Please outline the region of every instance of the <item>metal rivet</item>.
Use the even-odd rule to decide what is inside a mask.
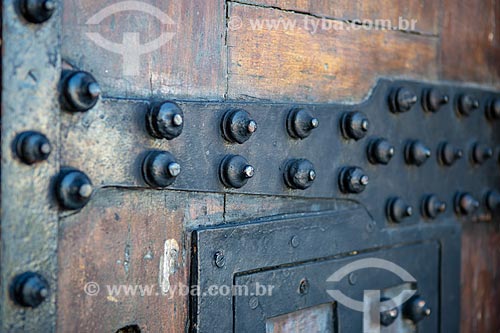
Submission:
[[[31,131],[29,132],[24,132],[18,135],[15,141],[16,154],[23,162],[29,165],[46,160],[49,156],[52,150],[50,143],[46,136],[40,133]]]
[[[231,188],[240,188],[246,185],[249,179],[254,178],[255,170],[253,166],[251,166],[245,158],[239,155],[228,155],[223,158],[220,164],[219,169],[219,175],[220,179],[224,186]]]
[[[455,196],[455,210],[457,214],[462,215],[470,215],[474,213],[480,206],[480,203],[469,193],[461,192],[463,193],[457,193]]]
[[[387,327],[393,324],[398,317],[399,315],[399,310],[395,303],[390,299],[385,297],[382,297],[380,301],[382,305],[383,304],[387,306],[384,306],[384,310],[380,312],[380,324],[383,326]]]
[[[453,165],[454,163],[463,157],[463,150],[452,145],[452,144],[446,142],[442,142],[439,146],[437,153],[438,160],[442,165],[449,166]]]
[[[309,110],[301,108],[293,108],[289,113],[287,119],[287,129],[289,134],[292,138],[299,139],[305,139],[311,134],[314,129],[318,128],[319,124],[319,120],[313,117],[312,113]]]
[[[25,272],[15,277],[10,286],[10,296],[13,301],[20,306],[34,308],[40,305],[43,301],[47,299],[49,295],[49,286],[44,277],[37,273],[31,272]]]
[[[307,279],[302,279],[299,284],[298,292],[302,295],[306,295],[309,291],[310,287],[309,282]]]
[[[417,103],[418,99],[417,95],[413,91],[408,88],[403,87],[398,89],[394,89],[389,96],[389,102],[390,110],[394,113],[398,113],[407,112],[411,110],[413,106]]]
[[[486,111],[486,117],[490,120],[496,120],[500,119],[500,98],[496,98],[498,99],[494,99],[489,103],[487,104]]]
[[[82,71],[63,71],[61,82],[61,100],[60,100],[62,108],[71,112],[84,112],[89,110],[95,106],[98,101],[101,91],[99,86],[94,77],[89,73]]]
[[[145,157],[142,164],[142,174],[145,182],[150,186],[154,188],[165,188],[173,184],[181,171],[181,167],[172,154],[165,151],[151,151]]]
[[[404,317],[410,320],[415,324],[419,322],[425,318],[431,315],[432,310],[428,307],[427,302],[418,295],[415,295],[406,302],[403,307],[403,313]]]
[[[26,20],[32,23],[42,23],[46,21],[51,18],[56,9],[56,2],[52,0],[20,0],[20,11]]]
[[[366,188],[369,182],[369,178],[364,172],[361,168],[355,167],[346,167],[341,170],[339,177],[339,187],[342,193],[346,193],[357,194],[363,192]]]
[[[447,208],[447,206],[445,202],[440,200],[436,195],[428,195],[422,202],[422,212],[423,216],[430,219],[434,219],[438,217],[438,215],[439,215],[445,212]]]
[[[184,122],[184,115],[182,110],[176,103],[170,102],[164,102],[160,104],[153,104],[146,114],[146,127],[149,134],[154,138],[171,140],[181,135],[183,130]]]
[[[286,162],[283,175],[285,183],[289,188],[294,189],[304,190],[310,187],[313,183],[316,178],[316,172],[312,163],[306,159],[293,159]]]
[[[223,137],[229,142],[234,143],[242,144],[250,139],[251,136],[256,132],[257,128],[257,124],[255,120],[251,119],[250,115],[247,111],[240,109],[234,109],[226,112],[223,117],[221,124],[221,129]]]
[[[485,200],[487,208],[492,212],[496,212],[500,210],[500,194],[498,191],[494,190],[493,191],[489,191],[486,195]]]
[[[223,268],[225,266],[226,260],[224,253],[221,251],[217,251],[214,255],[214,261],[215,265],[219,268]]]
[[[463,116],[469,116],[471,113],[479,108],[480,104],[478,99],[471,95],[465,94],[461,94],[457,99],[456,104],[456,108],[459,114]]]
[[[484,163],[488,160],[493,157],[494,153],[492,148],[480,143],[475,143],[472,150],[472,159],[473,163],[480,165]]]
[[[371,141],[368,147],[367,152],[368,160],[373,164],[380,164],[387,165],[391,160],[395,154],[395,147],[388,142],[387,140],[383,139],[377,139]]]
[[[343,135],[346,139],[350,139],[359,140],[365,137],[369,129],[369,121],[367,117],[364,113],[357,111],[353,111],[351,112],[347,112],[343,114],[340,121],[341,129]]]
[[[437,88],[432,88],[424,91],[422,101],[422,105],[425,111],[430,112],[438,112],[441,107],[449,102],[449,96],[445,94]]]
[[[386,210],[389,221],[396,223],[401,223],[405,219],[411,217],[413,214],[413,207],[407,204],[403,199],[399,198],[393,198],[388,201]]]
[[[421,142],[417,140],[407,143],[405,150],[405,159],[407,164],[419,166],[425,163],[429,159],[432,154],[431,150]]]
[[[72,168],[63,168],[57,178],[55,185],[57,198],[61,207],[68,210],[76,210],[84,207],[90,200],[93,190],[92,184],[87,175],[80,171]]]

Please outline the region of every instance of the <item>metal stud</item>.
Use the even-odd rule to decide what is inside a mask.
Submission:
[[[231,188],[240,188],[246,185],[249,179],[253,178],[255,173],[254,167],[249,164],[247,160],[243,157],[238,155],[228,155],[223,158],[220,164],[219,169],[219,175],[220,179],[224,186]]]
[[[386,210],[387,218],[392,222],[396,223],[400,223],[404,220],[412,216],[413,214],[413,207],[407,204],[403,199],[397,197],[389,200],[387,204]]]
[[[93,192],[93,187],[91,182],[87,175],[80,171],[72,168],[63,168],[57,178],[55,185],[57,198],[61,207],[68,210],[75,210],[83,208],[90,200]]]
[[[407,164],[419,166],[423,165],[431,156],[432,153],[431,150],[420,141],[415,140],[408,143],[405,148],[405,159]]]
[[[479,100],[475,97],[471,95],[467,94],[462,94],[457,98],[456,105],[457,110],[460,115],[464,116],[468,116],[474,111],[478,109],[479,109],[480,104]]]
[[[454,163],[463,157],[464,153],[462,149],[458,148],[447,142],[442,142],[439,146],[437,153],[438,160],[442,165],[449,166],[453,165]]]
[[[360,167],[347,167],[342,169],[339,175],[339,187],[340,191],[344,193],[357,194],[363,192],[366,188],[369,182],[369,178]]]
[[[176,103],[170,102],[165,102],[151,106],[146,115],[146,127],[150,135],[155,138],[171,140],[181,135],[184,125],[184,115],[182,110]]]
[[[315,180],[317,176],[316,171],[313,164],[309,160],[305,159],[293,159],[286,162],[283,175],[285,183],[289,188],[294,189],[304,190],[308,188],[312,185]]]
[[[395,154],[395,147],[386,140],[381,138],[377,139],[371,141],[368,147],[367,152],[368,160],[373,164],[380,164],[387,165],[391,160]]]
[[[42,275],[34,272],[26,272],[14,277],[10,286],[10,298],[18,305],[24,307],[29,307],[34,308],[38,306],[49,297],[49,284]]]
[[[63,71],[61,82],[61,107],[67,111],[74,112],[84,112],[89,110],[95,106],[98,101],[101,94],[101,90],[99,85],[93,76],[89,73],[82,71]]]
[[[416,324],[425,318],[430,316],[432,312],[427,303],[422,297],[418,295],[414,295],[404,304],[403,309],[403,316],[411,321]]]
[[[486,109],[486,117],[490,120],[499,120],[500,118],[500,98],[495,99],[491,100],[491,102],[487,104]]]
[[[42,23],[46,21],[51,18],[56,9],[57,5],[56,0],[20,0],[19,4],[21,13],[26,20],[32,23]]]
[[[144,181],[153,188],[165,188],[172,185],[181,172],[181,167],[172,154],[166,151],[151,151],[145,157],[142,164],[142,173]]]
[[[311,134],[314,129],[318,128],[319,124],[319,120],[313,116],[309,110],[300,108],[293,108],[289,113],[287,119],[287,129],[289,134],[292,138],[299,139],[305,139]]]
[[[437,88],[431,88],[424,91],[422,98],[422,105],[424,110],[428,112],[438,112],[441,107],[449,102],[449,96],[445,94]]]
[[[483,164],[488,160],[493,157],[494,153],[493,149],[490,147],[483,144],[477,143],[475,143],[472,150],[472,162],[479,165]]]
[[[25,163],[29,165],[46,160],[49,156],[52,150],[50,142],[45,135],[39,133],[30,131],[19,134],[15,141],[16,153],[19,158]]]
[[[255,133],[257,129],[257,125],[256,121],[252,119],[247,111],[240,109],[234,109],[226,112],[223,117],[221,125],[221,128],[223,136],[228,142],[242,144],[250,139],[251,136]]]
[[[492,212],[496,212],[500,210],[500,194],[497,190],[494,190],[490,191],[486,194],[485,199],[486,207]]]
[[[442,201],[435,195],[428,195],[422,202],[422,212],[423,216],[430,219],[434,219],[438,217],[438,215],[439,215],[445,212],[447,208],[446,202]]]
[[[359,140],[363,138],[367,135],[370,125],[369,121],[367,117],[364,113],[357,111],[353,111],[351,112],[347,112],[342,115],[340,123],[343,136],[347,139]]]
[[[470,215],[474,213],[480,206],[480,203],[469,193],[462,192],[457,194],[456,193],[454,202],[455,204],[455,212],[460,215]]]
[[[408,88],[402,87],[403,88],[394,89],[389,96],[389,104],[390,110],[394,113],[401,113],[410,111],[417,102],[418,98],[414,92]]]
[[[382,305],[383,304],[387,304],[390,306],[386,306],[384,310],[380,312],[380,324],[383,326],[387,327],[393,324],[398,317],[399,315],[399,310],[398,308],[391,299],[384,297],[382,297],[380,301]]]

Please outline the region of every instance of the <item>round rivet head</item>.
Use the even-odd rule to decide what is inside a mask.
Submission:
[[[25,163],[29,165],[46,160],[49,156],[52,150],[52,146],[46,136],[40,133],[31,131],[19,134],[15,141],[16,151],[17,156]]]
[[[283,172],[285,184],[292,189],[304,190],[310,187],[314,182],[317,176],[314,166],[309,160],[305,159],[294,159],[287,161]]]
[[[387,327],[393,324],[398,317],[399,315],[399,311],[398,307],[394,304],[394,302],[387,298],[383,297],[381,299],[381,306],[384,305],[386,306],[380,310],[380,324],[383,326]]]
[[[454,199],[456,213],[460,215],[470,215],[474,213],[480,206],[480,204],[471,194],[467,193],[457,193],[455,196],[455,201]]]
[[[369,121],[367,117],[364,113],[357,111],[353,111],[351,112],[347,112],[342,115],[340,122],[341,127],[341,131],[343,135],[346,139],[350,139],[359,140],[365,137],[369,130],[370,125]]]
[[[223,158],[220,164],[219,171],[219,175],[220,179],[224,186],[231,188],[240,188],[246,185],[249,179],[253,178],[255,173],[254,167],[249,164],[247,160],[243,157],[238,155],[228,155]]]
[[[447,208],[447,206],[445,202],[440,200],[436,195],[428,195],[422,202],[422,212],[423,216],[430,219],[434,219],[436,218],[441,214],[445,212]]]
[[[458,148],[451,144],[446,142],[444,142],[440,144],[437,152],[438,156],[437,157],[439,162],[443,165],[448,166],[452,166],[457,161],[463,157],[464,153],[462,149]]]
[[[93,191],[93,187],[91,182],[87,175],[78,170],[70,168],[64,168],[57,177],[56,184],[56,196],[61,207],[68,210],[76,210],[82,208],[90,201]]]
[[[387,140],[383,139],[377,139],[371,141],[368,147],[367,153],[368,159],[372,164],[378,164],[387,165],[395,155],[395,147],[388,142]]]
[[[344,193],[349,194],[359,194],[365,190],[369,182],[369,178],[360,167],[346,167],[341,170],[339,177],[339,189]]]
[[[421,142],[417,140],[407,143],[405,150],[405,159],[407,164],[419,166],[423,165],[431,156],[432,153],[430,149]]]
[[[405,202],[402,198],[393,198],[388,201],[386,209],[387,218],[392,222],[396,223],[400,223],[413,215],[413,207]]]
[[[418,98],[414,92],[408,88],[403,87],[398,89],[393,90],[389,96],[389,104],[390,110],[394,113],[401,113],[410,111],[417,102]]]
[[[172,154],[165,151],[151,151],[145,157],[142,164],[142,173],[144,181],[153,188],[165,188],[172,185],[181,172],[181,167]]]
[[[221,124],[221,130],[224,138],[228,141],[232,143],[242,144],[250,139],[253,134],[257,131],[257,125],[256,121],[252,119],[247,111],[240,109],[234,109],[226,112],[223,117]]]
[[[18,305],[24,307],[30,307],[34,308],[38,306],[49,297],[49,285],[42,275],[32,272],[25,272],[15,277],[12,281],[10,287],[10,298]]]
[[[488,160],[493,157],[494,153],[492,148],[483,144],[477,143],[473,145],[472,154],[472,159],[473,163],[480,165],[484,163]]]
[[[155,138],[171,140],[181,135],[184,125],[184,115],[182,110],[176,103],[170,102],[164,102],[166,103],[152,105],[146,115],[146,127],[150,135]]]
[[[500,118],[500,98],[496,98],[498,99],[494,99],[489,103],[487,104],[486,111],[486,117],[490,120],[499,120]]]
[[[404,304],[403,311],[403,316],[411,321],[416,324],[425,318],[430,316],[432,312],[427,303],[422,297],[418,295],[414,295]]]
[[[449,102],[449,96],[445,94],[437,88],[431,88],[423,92],[422,101],[422,105],[425,111],[430,112],[438,112],[441,107]]]
[[[313,116],[311,112],[308,110],[300,108],[293,108],[289,113],[287,119],[287,129],[289,134],[292,138],[299,139],[305,139],[311,134],[313,130],[319,127],[319,120]]]
[[[101,90],[99,85],[93,76],[89,73],[82,71],[64,71],[62,75],[61,86],[61,105],[66,111],[75,112],[84,112],[89,110],[95,106],[98,101],[101,94]]]
[[[489,191],[486,195],[485,200],[487,208],[492,212],[498,212],[500,209],[500,194],[498,191],[494,190],[493,191]]]
[[[478,109],[479,109],[480,104],[479,100],[475,97],[471,95],[465,94],[461,94],[458,98],[456,102],[456,107],[459,114],[463,116],[468,116],[474,111]]]
[[[32,23],[42,23],[46,21],[51,18],[56,9],[57,5],[56,0],[20,0],[20,11],[24,18],[28,21]]]

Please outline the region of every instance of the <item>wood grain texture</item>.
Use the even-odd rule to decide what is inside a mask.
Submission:
[[[64,3],[63,33],[62,55],[64,59],[75,66],[92,73],[101,85],[105,95],[116,97],[174,95],[179,97],[222,98],[225,91],[226,71],[224,39],[225,23],[224,19],[225,15],[224,1],[216,0],[190,1],[172,1],[150,0],[140,2],[145,9],[147,4],[156,7],[153,12],[166,14],[175,24],[162,24],[156,16],[135,10],[125,10],[124,2],[93,0],[83,1],[71,0]],[[144,47],[135,47],[129,42],[124,43],[125,33],[138,33],[141,46],[157,38],[163,33],[175,33],[172,39],[165,42],[160,48],[140,57],[140,72],[135,75],[123,75],[123,56],[109,51],[96,45],[88,36],[89,32],[99,33],[103,38],[118,44],[126,44],[124,52],[129,53],[137,51],[143,51]],[[92,16],[111,5],[121,3],[120,12],[108,16],[96,25],[86,23]]]
[[[228,94],[230,98],[255,98],[277,100],[288,100],[314,102],[351,101],[363,99],[380,76],[403,77],[432,80],[437,78],[437,38],[384,30],[335,30],[319,29],[314,33],[305,29],[307,23],[322,24],[317,18],[273,9],[237,4],[230,4],[229,14],[232,30],[228,35],[229,60],[228,81]],[[277,27],[268,26],[265,22],[261,30],[253,24],[264,19],[280,23]],[[290,22],[297,22],[294,29],[283,27]],[[346,24],[339,21],[328,21],[346,28]]]
[[[235,2],[262,6],[266,6],[311,14],[316,16],[325,17],[343,20],[390,20],[390,25],[382,25],[389,28],[398,26],[399,18],[418,20],[418,22],[413,31],[419,32],[427,34],[437,35],[439,31],[439,23],[440,1],[430,0],[413,1],[405,0],[381,1],[371,0],[367,1],[339,0],[239,0]]]
[[[81,213],[63,218],[60,224],[58,316],[58,332],[115,332],[126,325],[138,325],[142,332],[181,332],[188,323],[188,295],[183,288],[189,284],[189,253],[190,241],[186,226],[204,224],[210,220],[222,221],[223,211],[223,195],[152,191],[131,191],[115,189],[98,190],[91,202]],[[83,289],[88,282],[97,282],[100,287],[99,295],[88,296]],[[134,288],[127,297],[123,288],[119,295],[110,293],[108,286]],[[150,288],[150,293],[145,289],[146,296],[140,296],[140,288]]]
[[[500,88],[500,2],[495,0],[444,0],[443,23],[440,54],[442,72],[441,78],[449,80],[481,83]]]
[[[486,333],[493,333],[500,332],[500,318],[497,311],[500,307],[500,263],[500,227],[498,219],[494,222],[490,223],[469,223],[464,225],[462,241],[462,308],[461,315],[462,319],[461,328],[461,333],[473,333],[477,332]]]

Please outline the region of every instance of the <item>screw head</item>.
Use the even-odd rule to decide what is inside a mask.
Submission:
[[[394,113],[401,113],[410,111],[417,102],[418,98],[416,94],[410,89],[405,87],[401,87],[393,90],[389,96],[389,102],[390,110]]]
[[[10,287],[10,297],[18,306],[35,308],[48,298],[49,294],[49,284],[42,275],[34,272],[25,272],[15,277],[12,281]]]
[[[24,18],[29,22],[39,24],[44,22],[51,18],[56,9],[56,2],[52,0],[20,0],[19,4],[20,6],[20,11]]]
[[[313,130],[319,127],[319,120],[313,116],[311,112],[307,109],[301,108],[293,108],[289,113],[287,119],[287,129],[290,136],[295,139],[303,139],[307,138],[311,134]]]
[[[340,123],[343,136],[347,139],[359,140],[365,137],[369,129],[369,121],[367,117],[364,113],[357,111],[353,111],[351,112],[347,112],[342,115]]]
[[[249,179],[253,178],[255,174],[255,170],[253,166],[251,166],[245,158],[239,155],[226,155],[221,162],[219,168],[219,176],[221,181],[223,185],[229,188],[240,188],[246,185]]]
[[[315,180],[317,176],[314,166],[311,162],[306,159],[293,159],[286,162],[283,175],[285,183],[290,189],[304,190],[308,188],[312,185]]]
[[[38,162],[45,161],[49,156],[52,150],[51,144],[50,143],[46,136],[40,133],[36,132],[28,131],[30,132],[24,132],[18,135],[15,141],[16,154],[25,164],[31,165]]]
[[[172,154],[165,151],[151,151],[145,157],[142,164],[142,173],[144,181],[153,188],[165,188],[173,184],[181,172],[181,167]]]
[[[165,102],[160,104],[154,104],[148,111],[146,115],[146,127],[149,134],[154,138],[172,140],[180,136],[182,133],[184,125],[184,117],[182,109],[175,103],[171,102]]]
[[[93,191],[93,187],[91,182],[87,175],[80,171],[72,168],[63,168],[58,176],[57,176],[55,184],[55,193],[61,208],[68,210],[75,210],[83,208],[90,200]]]
[[[221,127],[222,135],[228,142],[242,144],[250,139],[252,135],[256,132],[257,128],[257,124],[255,120],[251,119],[250,114],[246,111],[242,109],[233,109],[226,112],[222,118]]]
[[[217,251],[214,255],[214,261],[215,265],[219,268],[223,268],[225,266],[226,260],[225,256],[223,252],[224,251]]]
[[[101,94],[101,90],[98,83],[90,73],[82,71],[66,71],[68,70],[62,72],[61,89],[61,105],[66,111],[75,112],[84,112],[89,110],[94,107],[97,103]]]
[[[360,167],[347,167],[342,169],[339,176],[339,187],[342,193],[350,194],[358,194],[364,191],[369,182],[369,178]]]
[[[255,170],[253,166],[249,165],[247,165],[244,169],[243,173],[245,177],[245,178],[249,179],[253,177],[255,173]]]
[[[299,294],[304,295],[305,295],[309,292],[310,286],[309,281],[305,278],[300,281],[298,290]]]

